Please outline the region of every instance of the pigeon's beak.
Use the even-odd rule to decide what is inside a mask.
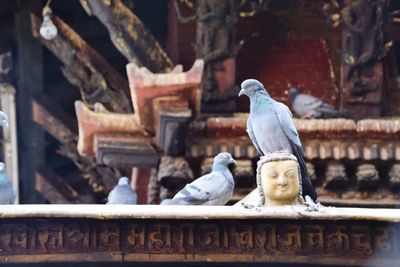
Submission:
[[[2,122],[3,126],[8,127],[9,127],[8,121],[7,120],[3,120]]]
[[[237,164],[237,161],[232,158],[231,158],[229,162],[231,164]]]
[[[238,95],[239,97],[246,94],[244,89],[241,89]]]

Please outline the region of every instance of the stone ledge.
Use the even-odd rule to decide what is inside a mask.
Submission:
[[[399,258],[400,210],[345,208],[326,208],[321,212],[306,212],[303,206],[289,207],[246,209],[242,207],[175,206],[79,205],[27,205],[13,206],[0,206],[0,263],[113,262],[199,262],[292,263],[361,265],[376,266],[398,266]]]
[[[248,209],[238,206],[186,206],[152,205],[86,205],[0,205],[0,218],[75,218],[103,220],[124,219],[155,219],[210,220],[238,219],[242,220],[253,219],[283,219],[302,220],[306,219],[313,220],[369,220],[387,222],[400,222],[400,209],[346,208],[324,207],[322,212],[305,212],[306,207],[300,206],[283,206],[278,208],[268,207],[264,207]]]

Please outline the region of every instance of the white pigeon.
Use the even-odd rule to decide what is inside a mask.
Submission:
[[[129,184],[129,179],[126,177],[121,177],[118,182],[118,183],[110,192],[108,196],[108,202],[105,204],[137,204],[137,196],[136,192],[134,192]]]
[[[234,179],[228,167],[229,164],[236,164],[236,161],[232,157],[230,153],[222,152],[217,155],[214,159],[211,173],[202,176],[191,183],[186,185],[182,190],[181,189],[167,205],[225,205],[232,196],[234,187]]]

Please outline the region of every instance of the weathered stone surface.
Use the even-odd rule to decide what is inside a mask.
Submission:
[[[0,261],[20,263],[39,262],[76,262],[89,261],[126,262],[145,261],[149,262],[170,261],[203,262],[209,261],[222,262],[286,262],[353,265],[358,266],[372,262],[378,266],[397,266],[399,258],[398,252],[400,237],[400,213],[396,210],[340,208],[324,208],[323,212],[305,212],[306,207],[297,206],[273,208],[246,209],[242,207],[197,207],[192,206],[171,208],[171,206],[135,206],[129,207],[118,205],[110,206],[90,205],[68,206],[64,205],[22,206],[14,207],[0,207],[1,220],[0,225]]]

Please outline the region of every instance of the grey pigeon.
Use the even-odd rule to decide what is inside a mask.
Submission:
[[[129,184],[129,181],[127,177],[121,177],[118,182],[118,183],[110,192],[108,196],[108,202],[105,204],[137,204],[137,195],[132,189]]]
[[[0,111],[0,126],[4,126],[8,127],[9,125],[8,121],[8,117],[7,114],[2,111]]]
[[[186,185],[183,189],[178,192],[168,204],[171,205],[224,205],[228,202],[232,195],[234,187],[234,179],[228,167],[229,164],[236,164],[236,161],[232,157],[230,153],[222,152],[217,155],[214,159],[212,169],[210,173],[200,177],[191,183]]]
[[[160,205],[169,205],[172,200],[173,199],[167,198],[163,200],[160,202]]]
[[[247,122],[247,131],[250,138],[259,153],[263,156],[270,153],[284,150],[295,155],[299,163],[302,179],[302,188],[303,196],[309,195],[314,200],[316,200],[317,195],[308,176],[302,147],[299,136],[294,124],[290,110],[285,104],[273,100],[260,82],[254,79],[249,79],[242,82],[239,96],[246,95],[250,98],[250,113]]]
[[[345,113],[340,111],[336,109],[331,105],[322,101],[322,100],[315,97],[311,95],[299,93],[296,88],[292,87],[289,89],[288,96],[290,102],[291,102],[293,110],[299,117],[310,118],[336,118],[345,117],[346,115]]]
[[[15,191],[10,181],[7,176],[5,165],[3,162],[0,162],[0,204],[14,204],[15,198]]]

